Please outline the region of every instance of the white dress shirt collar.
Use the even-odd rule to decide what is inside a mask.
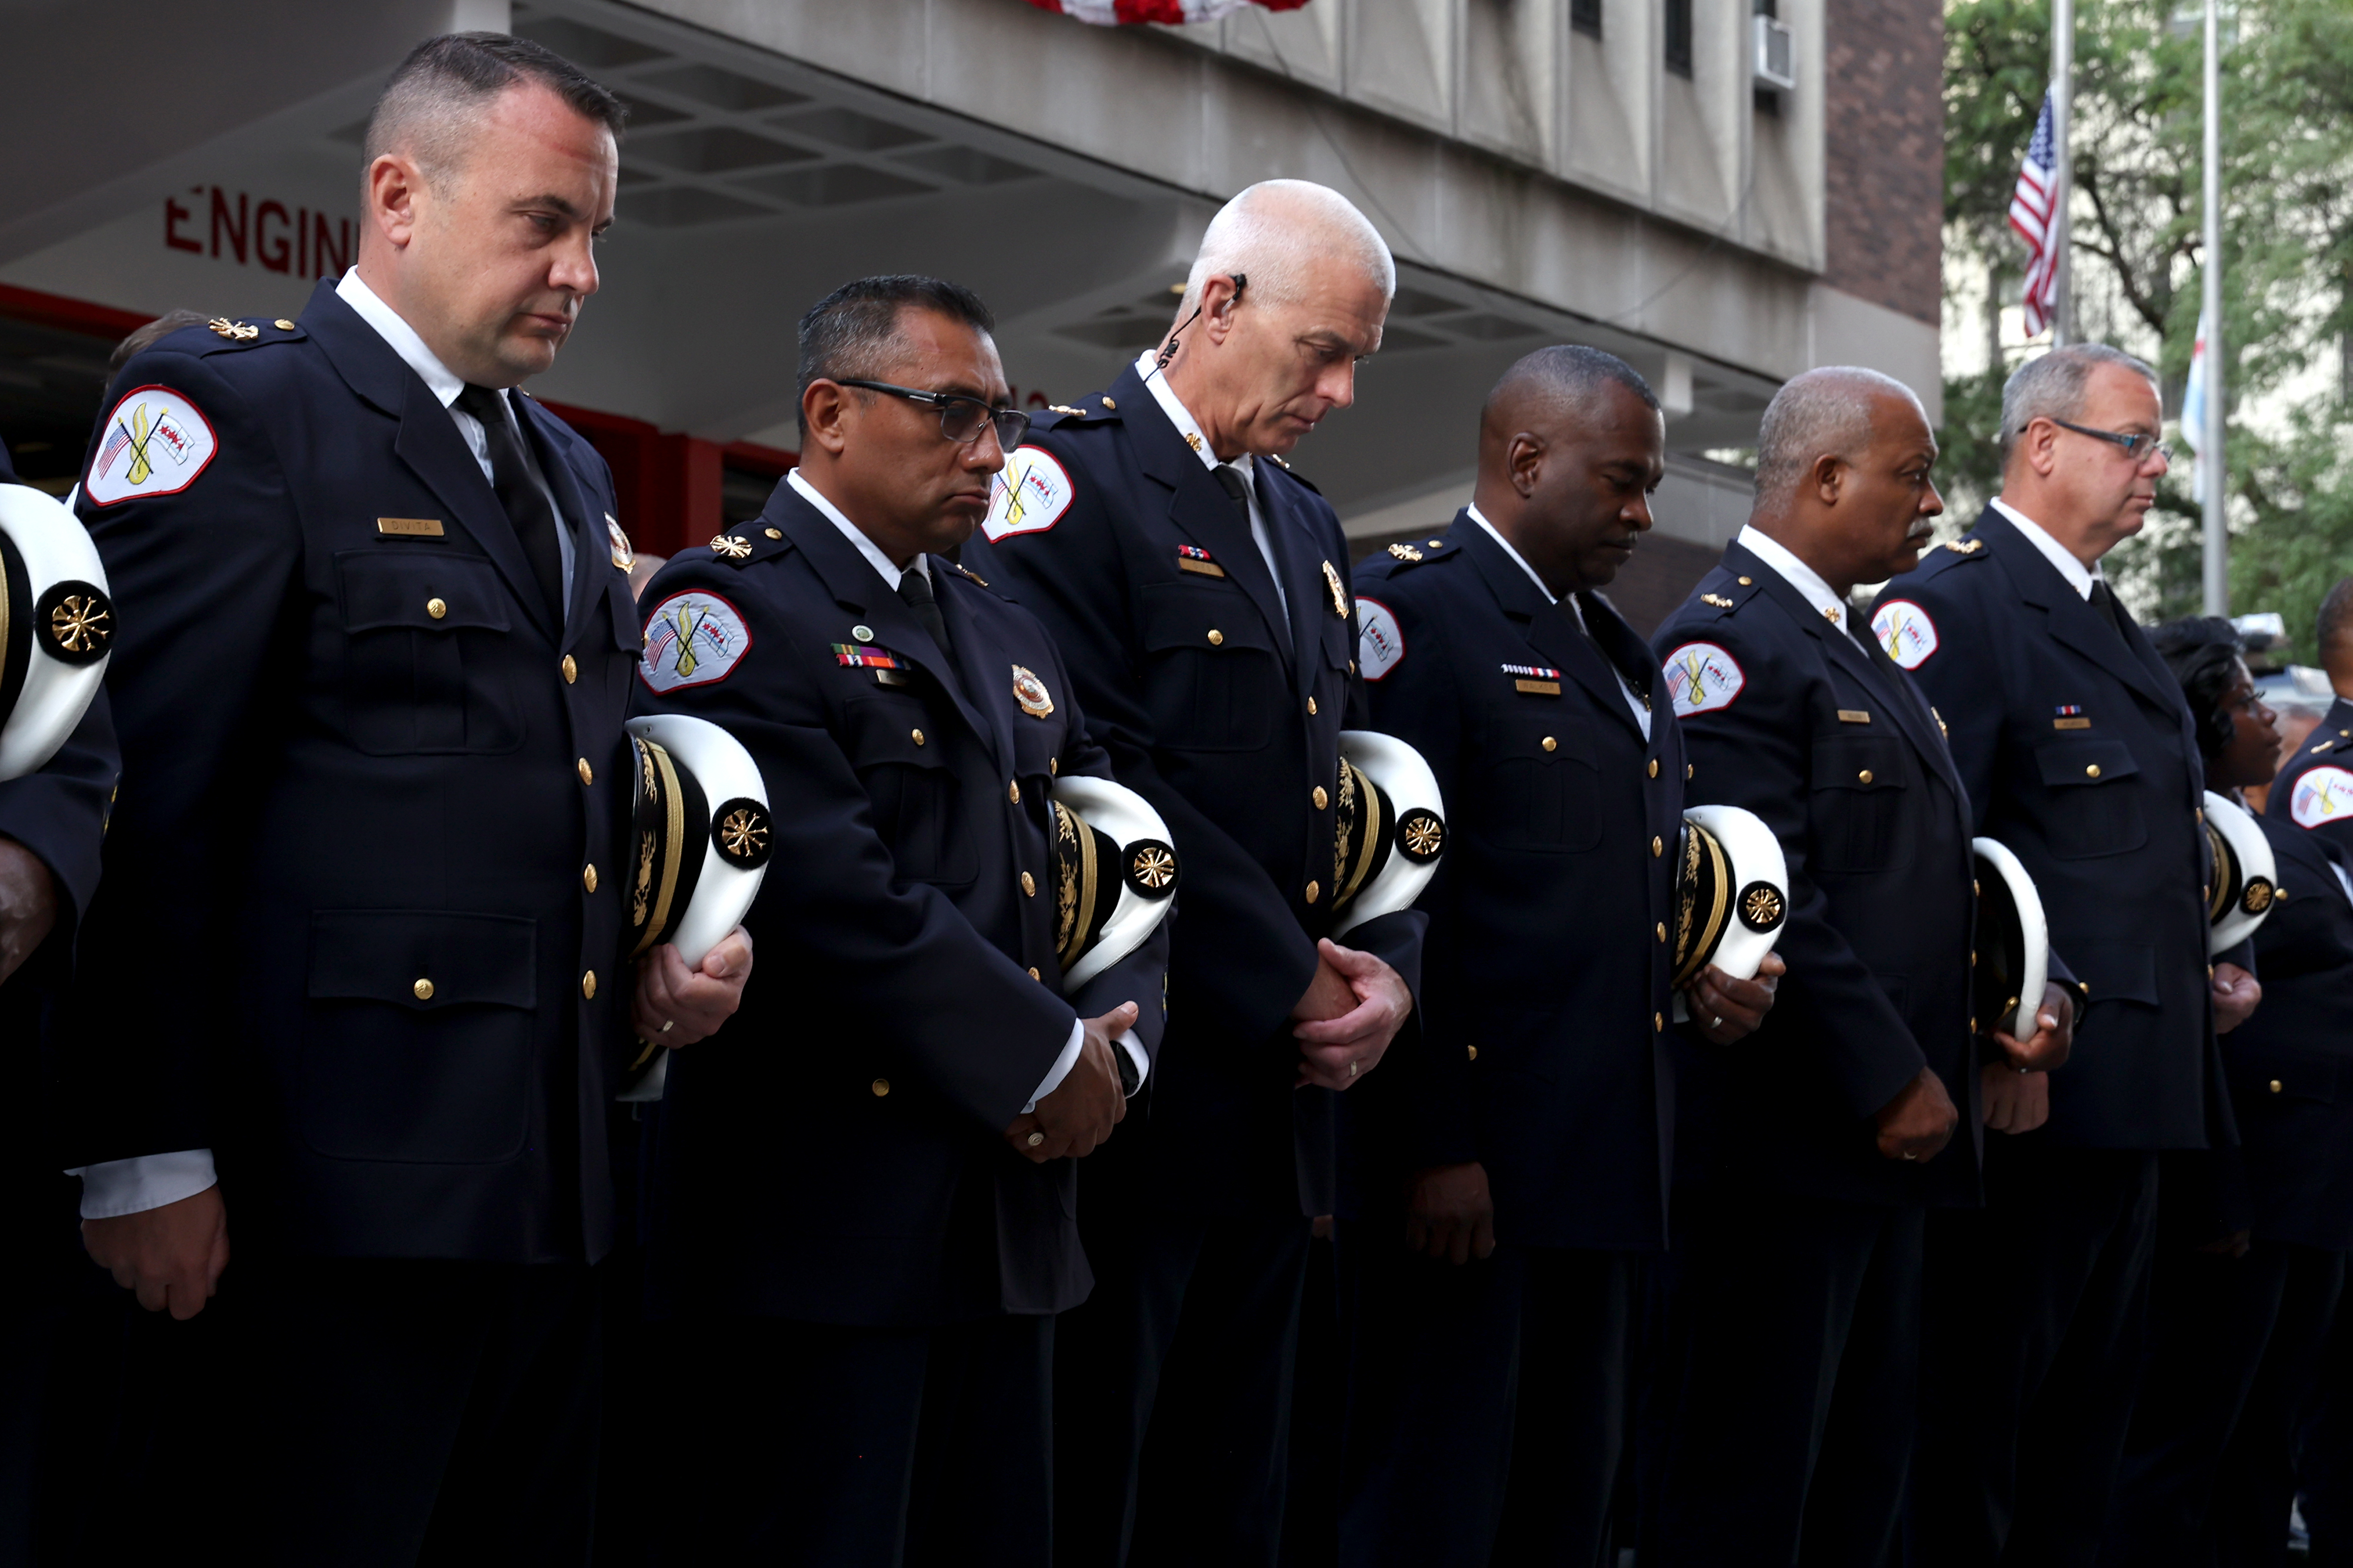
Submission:
[[[1836,595],[1820,574],[1780,542],[1752,525],[1744,525],[1736,542],[1755,554],[1799,592],[1826,620],[1846,631],[1852,607]]]
[[[1523,570],[1549,603],[1559,603],[1558,598],[1512,544],[1480,510],[1474,503],[1465,509],[1470,519],[1480,526],[1504,552],[1509,559]],[[1581,627],[1584,619],[1572,595],[1570,603]]]
[[[450,406],[468,384],[440,362],[417,332],[364,281],[355,267],[347,271],[336,287],[336,293],[388,343],[397,355],[417,374],[445,408]]]
[[[2094,583],[2103,579],[2098,564],[2086,568],[2077,557],[2036,523],[2001,498],[1996,496],[1989,504],[2014,524],[2021,534],[2051,563],[2079,597],[2089,600]]]
[[[1154,374],[1156,351],[1147,350],[1137,358],[1134,368],[1159,406],[1207,468],[1215,469],[1221,462],[1200,430],[1199,424],[1170,387],[1165,373]],[[1240,472],[1255,486],[1254,462],[1251,454],[1244,453],[1224,463]]]
[[[897,592],[903,574],[863,531],[803,477],[797,466],[787,473],[787,480],[796,491],[824,515],[875,569],[893,593]],[[930,582],[927,559],[921,552],[914,558],[911,567]]]

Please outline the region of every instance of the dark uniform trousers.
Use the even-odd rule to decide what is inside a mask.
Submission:
[[[1339,731],[1364,719],[1345,535],[1321,496],[1273,460],[1256,463],[1256,491],[1282,586],[1253,541],[1245,510],[1211,475],[1132,370],[1072,412],[1043,415],[1008,472],[1007,497],[963,559],[1039,616],[1060,648],[1118,779],[1152,801],[1186,858],[1171,942],[1168,1040],[1144,1107],[1085,1173],[1084,1233],[1099,1293],[1057,1327],[1057,1555],[1068,1563],[1272,1563],[1282,1534],[1293,1368],[1313,1216],[1334,1212],[1335,1093],[1293,1087],[1298,1057],[1289,1016],[1316,971],[1316,939],[1332,928]],[[1366,922],[1344,938],[1418,982],[1421,916],[1407,910]]]
[[[1350,1385],[1342,1476],[1340,1561],[1350,1565],[1601,1562],[1624,1440],[1639,1257],[1663,1245],[1672,1109],[1662,1043],[1672,961],[1654,932],[1672,920],[1672,858],[1685,783],[1683,742],[1656,659],[1604,598],[1556,605],[1494,537],[1464,513],[1443,531],[1366,561],[1356,579],[1366,632],[1360,648],[1376,726],[1411,742],[1431,765],[1449,809],[1449,852],[1418,907],[1429,912],[1418,1050],[1395,1059],[1348,1100],[1356,1218],[1340,1228]],[[1472,1162],[1485,1170],[1497,1219],[1494,1257],[1458,1266],[1406,1251],[1403,1197],[1416,1171]],[[1632,709],[1650,707],[1647,738]]]
[[[259,1562],[396,1563],[459,1556],[491,1542],[539,1563],[585,1560],[593,1489],[598,1350],[590,1267],[609,1245],[612,1199],[603,1132],[628,993],[617,878],[585,872],[619,865],[626,701],[638,637],[602,460],[531,398],[515,411],[575,550],[569,602],[550,605],[517,531],[448,412],[373,329],[323,283],[297,324],[247,323],[250,336],[193,328],[165,338],[121,373],[108,421],[145,431],[158,388],[198,412],[216,445],[176,489],[79,502],[104,559],[122,628],[109,675],[126,778],[83,948],[144,954],[139,985],[94,969],[76,991],[84,1035],[68,1061],[75,1164],[202,1147],[214,1151],[235,1254],[217,1299],[196,1321],[167,1327],[209,1400],[164,1422],[134,1500],[193,1470],[224,1533]]]
[[[1930,707],[1882,649],[1826,616],[1776,569],[1738,542],[1653,638],[1674,686],[1694,770],[1689,798],[1746,807],[1773,829],[1787,858],[1790,895],[1777,946],[1789,971],[1759,1032],[1727,1050],[1684,1032],[1675,1041],[1678,1121],[1672,1238],[1664,1264],[1660,1363],[1645,1420],[1643,1560],[1670,1565],[1817,1564],[1874,1568],[1894,1553],[1911,1463],[1918,1376],[1923,1237],[1930,1209],[1979,1201],[1978,1065],[1968,1016],[1972,889],[1968,799]],[[1961,1116],[1952,1142],[1932,1160],[1913,1164],[1880,1154],[1873,1117],[1926,1068],[1936,1072]]]
[[[2121,605],[2112,618],[2082,597],[2012,522],[1989,508],[1967,539],[1939,550],[1882,593],[1875,615],[1946,722],[1979,832],[2005,843],[2036,882],[2054,948],[2089,991],[2070,1063],[2050,1079],[2051,1120],[2035,1133],[1988,1139],[1985,1212],[1931,1216],[1921,1431],[1910,1541],[1922,1565],[2083,1563],[2096,1554],[2110,1506],[2144,1348],[2159,1152],[2230,1146],[2237,1142],[2209,1001],[2203,889],[2211,873],[2201,816],[2203,766],[2179,686]]]
[[[2286,805],[2260,822],[2276,860],[2276,898],[2253,944],[2265,997],[2254,1016],[2221,1039],[2242,1146],[2219,1158],[2225,1214],[2164,1238],[2152,1278],[2151,1356],[2140,1382],[2117,1500],[2101,1561],[2129,1565],[2283,1563],[2291,1500],[2295,1489],[2297,1431],[2325,1384],[2319,1353],[2341,1293],[2346,1248],[2353,1243],[2353,1117],[2341,1088],[2353,1048],[2344,1021],[2353,1015],[2353,909],[2337,874],[2348,856],[2334,831],[2297,826]],[[2306,1511],[2320,1552],[2345,1526],[2318,1496]],[[2200,1248],[2218,1236],[2242,1227],[2253,1231],[2251,1251],[2236,1258]],[[2171,1198],[2177,1172],[2169,1163],[2160,1180]],[[2217,1155],[2169,1156],[2171,1162],[2215,1163]]]
[[[0,1562],[66,1561],[104,1489],[90,1458],[107,1452],[111,1413],[97,1384],[114,1361],[103,1336],[115,1328],[112,1281],[96,1273],[82,1252],[78,1233],[78,1184],[59,1173],[69,1163],[37,1112],[8,1141],[0,1211],[0,1255],[13,1259],[15,1286],[0,1299]],[[99,879],[100,841],[120,765],[109,706],[102,690],[58,753],[34,773],[0,784],[0,836],[29,849],[50,872],[58,902],[50,937],[0,989],[0,1058],[19,1088],[46,1084],[52,1054],[70,1039],[70,1029],[54,1030],[52,1011],[69,972],[77,929]],[[11,478],[5,447],[0,447],[0,483]]]
[[[651,1442],[670,1457],[649,1469],[666,1498],[659,1555],[666,1563],[1041,1563],[1052,1553],[1054,1319],[1085,1299],[1093,1281],[1075,1217],[1098,1164],[1134,1137],[1134,1112],[1088,1160],[1031,1164],[1001,1137],[1061,1053],[1075,1021],[1134,1000],[1146,1052],[1158,1050],[1166,944],[1161,932],[1066,1001],[1059,986],[1050,800],[1057,778],[1109,773],[1063,659],[1039,622],[978,579],[937,557],[928,563],[945,647],[840,531],[786,481],[760,517],[709,549],[681,552],[649,584],[642,706],[718,722],[744,743],[763,770],[776,843],[747,924],[763,965],[726,1037],[678,1056],[646,1142],[649,1306],[660,1345]]]

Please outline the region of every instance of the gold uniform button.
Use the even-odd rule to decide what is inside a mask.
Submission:
[[[2101,775],[2101,770],[2098,764],[2094,763],[2086,765],[2085,772],[2085,777],[2097,780]]]
[[[2268,1086],[2269,1092],[2275,1094],[2284,1093],[2284,1086],[2282,1080],[2274,1079],[2269,1081]]]
[[[1034,879],[1031,873],[1025,870],[1020,874],[1019,881],[1026,895],[1034,897],[1036,889]]]
[[[1315,699],[1311,695],[1307,700],[1306,704],[1307,711],[1310,716],[1315,716],[1319,710]]]
[[[444,600],[437,596],[428,598],[426,606],[427,613],[431,619],[438,620],[445,617],[448,612],[448,606]]]
[[[1737,578],[1738,584],[1743,586],[1753,585],[1753,579],[1746,574]]]
[[[1654,836],[1651,844],[1653,858],[1662,857],[1663,847],[1662,838]]]
[[[428,978],[419,978],[414,982],[412,988],[414,995],[420,1001],[429,1001],[435,994],[435,984]]]
[[[1049,774],[1058,776],[1059,769],[1059,758],[1049,758]]]
[[[1309,904],[1314,904],[1319,900],[1321,889],[1318,881],[1311,879],[1306,885],[1303,890],[1304,900]]]
[[[1546,752],[1550,752],[1557,749],[1557,742],[1556,737],[1547,736],[1541,739],[1541,749]]]
[[[1658,941],[1663,943],[1666,940],[1667,934],[1666,926],[1662,922],[1655,926],[1655,934]]]
[[[1650,760],[1648,763],[1648,776],[1653,779],[1659,776],[1659,762],[1655,758]]]
[[[1116,405],[1113,399],[1106,395],[1100,398],[1102,405],[1106,410],[1115,411]]]
[[[1969,964],[1973,968],[1978,965],[1978,960],[1977,952],[1973,950],[1969,955]]]
[[[2204,814],[2201,806],[2194,809],[2194,816],[2197,822],[2202,825],[2204,821]]]
[[[1008,802],[1016,805],[1019,804],[1021,797],[1018,781],[1008,781]]]
[[[593,786],[594,772],[588,761],[584,757],[576,761],[576,771],[584,786]]]
[[[1973,1016],[1968,1019],[1968,1031],[1973,1035],[1978,1032],[1978,1020]]]
[[[923,731],[918,728],[911,731],[911,737],[914,745],[921,747],[926,743],[926,738]]]
[[[1873,773],[1868,769],[1862,769],[1858,774],[1858,780],[1862,784],[1868,785],[1873,782]]]
[[[773,540],[780,540],[783,536],[780,530],[770,528],[765,531],[765,536]]]
[[[280,331],[295,331],[296,324],[293,321],[280,318],[275,321],[274,324]]]
[[[597,985],[596,972],[591,970],[585,973],[582,983],[582,991],[584,998],[593,1000],[596,993]]]
[[[1687,782],[1692,779],[1694,773],[1694,769],[1693,764],[1687,763],[1685,770],[1685,776]]]
[[[1036,981],[1042,982],[1042,977],[1039,969],[1031,966],[1028,971],[1029,977]]]
[[[1314,807],[1319,811],[1324,809],[1328,804],[1328,795],[1326,790],[1319,785],[1313,790],[1312,797]]]
[[[1478,1048],[1474,1044],[1466,1047],[1468,1060],[1475,1061],[1478,1057]]]
[[[568,685],[576,682],[577,675],[577,665],[574,657],[566,653],[562,658],[561,667],[565,680]]]
[[[1978,880],[1973,879],[1972,885],[1973,897],[1978,896],[1981,896],[1981,888]]]
[[[886,1097],[891,1091],[891,1086],[888,1079],[877,1078],[871,1084],[871,1094],[878,1098]]]
[[[1222,631],[1213,628],[1207,633],[1207,639],[1211,646],[1221,646],[1224,640]]]
[[[1663,1032],[1663,1015],[1654,1012],[1653,1018],[1653,1025],[1654,1032]]]
[[[584,868],[582,879],[585,889],[593,894],[597,889],[598,878],[596,867],[592,863],[586,865]]]

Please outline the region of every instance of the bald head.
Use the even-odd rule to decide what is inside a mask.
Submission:
[[[1336,262],[1377,288],[1384,302],[1395,295],[1396,273],[1392,254],[1376,228],[1348,199],[1326,186],[1301,180],[1276,179],[1252,184],[1229,200],[1210,221],[1190,272],[1176,319],[1183,320],[1201,303],[1206,284],[1213,277],[1248,276],[1250,291],[1269,302],[1297,303],[1309,292],[1312,274]]]

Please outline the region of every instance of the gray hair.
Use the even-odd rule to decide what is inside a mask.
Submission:
[[[407,152],[429,177],[438,178],[459,167],[490,106],[509,89],[529,83],[547,88],[580,116],[600,123],[617,139],[625,126],[628,111],[620,100],[561,56],[537,43],[499,33],[470,32],[438,36],[417,45],[395,70],[374,107],[363,142],[364,168],[389,152]]]
[[[1396,293],[1396,268],[1390,251],[1374,226],[1344,195],[1324,185],[1295,179],[1272,179],[1252,184],[1229,200],[1211,220],[1205,232],[1178,308],[1180,319],[1199,305],[1207,280],[1216,275],[1248,274],[1250,291],[1262,299],[1288,303],[1303,296],[1304,275],[1315,262],[1335,251],[1360,265],[1365,276],[1380,286],[1385,300]]]
[[[2003,390],[1998,453],[2006,468],[2018,436],[2037,417],[2063,420],[2080,416],[2089,379],[2098,366],[2116,365],[2127,369],[2157,386],[2159,377],[2144,361],[2104,343],[2085,342],[2058,347],[2024,363],[2008,378]]]
[[[1819,457],[1829,455],[1853,460],[1869,446],[1873,437],[1873,408],[1879,395],[1893,393],[1919,406],[1916,395],[1902,383],[1877,371],[1859,366],[1828,366],[1807,372],[1781,386],[1769,404],[1760,423],[1754,492],[1758,504],[1778,500],[1794,487]]]

